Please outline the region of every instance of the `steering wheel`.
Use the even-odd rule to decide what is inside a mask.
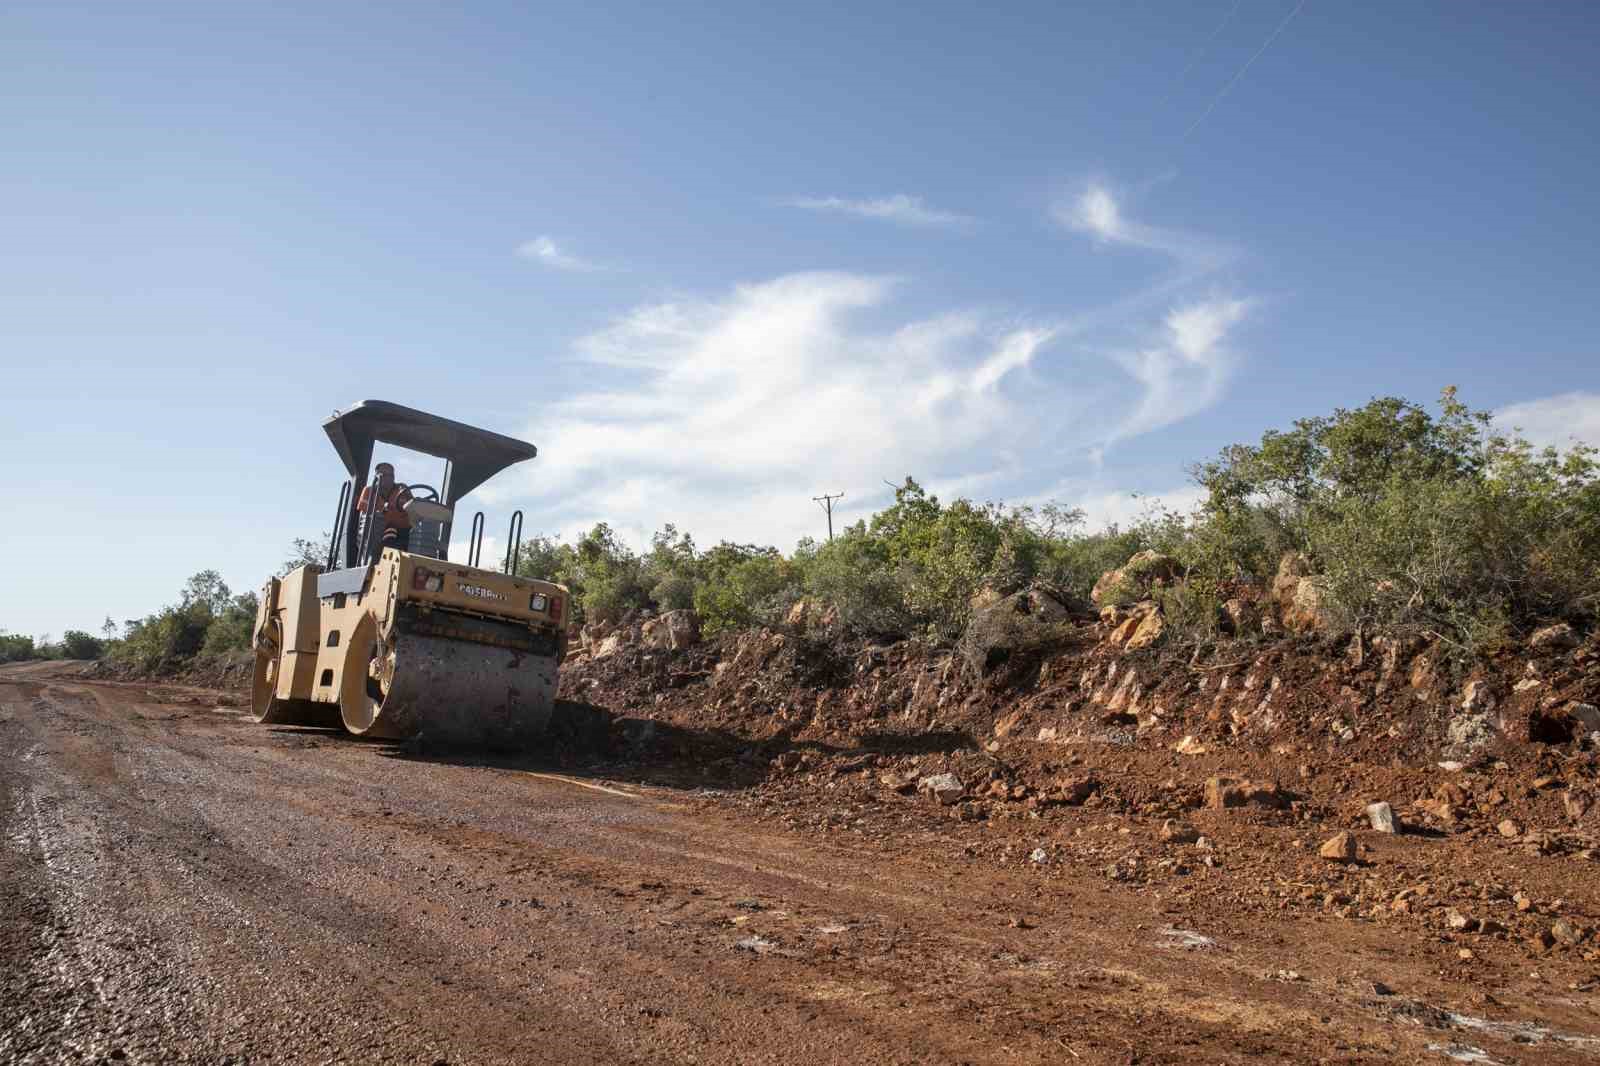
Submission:
[[[439,498],[437,491],[433,487],[426,485],[409,485],[407,487],[414,497],[425,501],[438,502]]]

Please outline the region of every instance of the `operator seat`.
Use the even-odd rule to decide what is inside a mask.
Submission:
[[[453,510],[435,501],[412,499],[403,508],[412,521],[409,551],[413,553],[440,559],[444,558],[443,529],[453,521]]]

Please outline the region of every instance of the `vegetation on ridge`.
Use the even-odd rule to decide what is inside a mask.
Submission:
[[[1286,553],[1303,554],[1332,632],[1426,633],[1477,654],[1548,620],[1591,622],[1600,606],[1600,468],[1594,448],[1539,449],[1467,407],[1447,388],[1435,411],[1399,398],[1383,398],[1267,432],[1254,444],[1235,444],[1190,471],[1206,496],[1190,515],[1155,508],[1129,526],[1088,531],[1081,510],[939,500],[908,476],[890,505],[824,543],[806,539],[788,556],[773,547],[725,542],[702,550],[688,533],[666,524],[643,553],[634,552],[603,522],[571,542],[540,536],[525,545],[517,572],[570,586],[576,622],[617,622],[645,610],[695,609],[706,633],[782,621],[801,598],[833,610],[842,629],[865,636],[953,642],[965,630],[981,592],[1006,593],[1043,583],[1064,600],[1085,602],[1100,575],[1148,548],[1178,561],[1186,577],[1154,589],[1172,635],[1201,640],[1218,634],[1225,600],[1262,598]],[[214,570],[191,577],[176,603],[98,638],[76,630],[55,644],[0,633],[0,659],[105,655],[150,671],[247,647],[256,607],[255,593],[234,595]],[[299,540],[286,567],[316,559],[320,546]]]

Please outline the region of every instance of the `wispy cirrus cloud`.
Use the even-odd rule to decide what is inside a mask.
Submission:
[[[1159,318],[1145,325],[1140,343],[1120,349],[1113,357],[1142,388],[1139,399],[1104,443],[1108,445],[1178,422],[1212,406],[1221,396],[1239,357],[1228,343],[1228,334],[1245,319],[1254,301],[1228,294],[1193,295],[1192,291],[1234,260],[1238,253],[1226,243],[1207,236],[1145,224],[1128,217],[1119,196],[1108,184],[1095,181],[1056,201],[1049,212],[1053,221],[1069,231],[1091,237],[1098,246],[1131,248],[1160,254],[1171,262],[1173,269],[1119,302],[1118,312],[1132,322],[1160,307]]]
[[[1129,375],[1143,386],[1139,402],[1130,409],[1107,443],[1127,439],[1175,423],[1212,406],[1219,399],[1238,358],[1226,342],[1229,331],[1243,320],[1251,305],[1249,300],[1227,297],[1208,297],[1168,310],[1152,343],[1117,357]]]
[[[596,272],[608,270],[604,265],[576,256],[564,250],[553,237],[540,235],[517,246],[516,253],[519,257],[535,261],[554,269],[572,272]]]
[[[1101,461],[1109,448],[1192,415],[1216,402],[1241,358],[1233,335],[1253,307],[1249,297],[1196,285],[1207,273],[1192,241],[1140,224],[1108,190],[1081,205],[1081,221],[1069,229],[1115,245],[1164,251],[1175,267],[1106,306],[1028,314],[964,307],[909,314],[918,297],[916,280],[845,271],[802,272],[733,286],[723,292],[649,302],[625,311],[573,345],[574,358],[595,368],[598,386],[543,405],[526,433],[542,447],[539,462],[513,472],[483,495],[487,501],[514,496],[543,517],[545,531],[569,534],[604,519],[640,546],[665,521],[690,530],[706,544],[721,539],[791,545],[800,535],[819,533],[811,495],[843,488],[849,494],[837,515],[848,522],[885,503],[891,483],[911,473],[940,493],[1024,500],[1055,485],[1063,502],[1081,504],[1100,520],[1127,518],[1130,499]]]
[[[1106,183],[1095,181],[1086,184],[1074,193],[1060,198],[1050,208],[1052,221],[1066,229],[1092,237],[1098,245],[1132,247],[1160,253],[1172,258],[1181,270],[1180,280],[1191,280],[1224,267],[1237,257],[1237,251],[1226,243],[1204,235],[1149,225],[1128,219],[1116,190]]]
[[[906,284],[893,278],[846,272],[816,272],[739,285],[721,296],[683,299],[637,307],[575,345],[579,358],[608,369],[614,387],[589,391],[544,408],[528,433],[542,446],[538,467],[510,477],[506,490],[541,497],[540,512],[566,532],[604,518],[641,540],[663,521],[674,521],[700,536],[792,544],[801,534],[814,533],[813,480],[848,485],[851,507],[887,492],[883,482],[915,473],[935,482],[990,476],[1003,457],[1025,447],[1030,423],[1045,413],[1032,394],[1036,367],[1059,335],[1057,326],[965,310],[893,320],[892,312]]]
[[[817,212],[840,214],[916,227],[937,228],[964,228],[973,224],[976,220],[970,216],[927,206],[922,197],[905,194],[896,194],[874,199],[852,199],[837,197],[793,197],[779,201],[781,205]]]

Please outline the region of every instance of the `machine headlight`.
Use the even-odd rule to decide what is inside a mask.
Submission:
[[[543,612],[547,609],[548,603],[548,598],[546,594],[540,593],[535,593],[530,597],[529,609],[533,611]]]
[[[430,592],[438,592],[442,590],[443,582],[443,574],[423,567],[419,567],[414,571],[413,582],[413,589]]]

